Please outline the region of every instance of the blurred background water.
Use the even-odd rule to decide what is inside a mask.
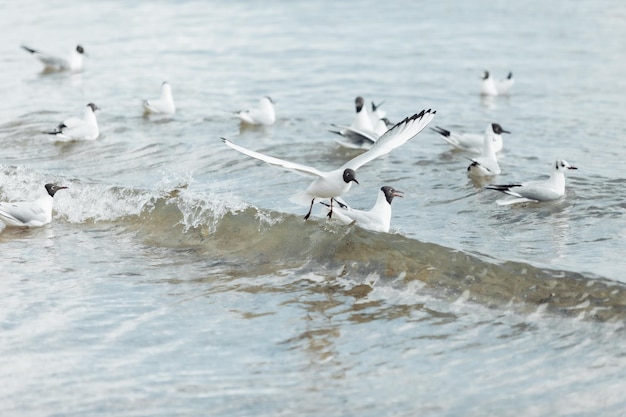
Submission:
[[[56,195],[53,224],[36,230],[0,230],[0,370],[2,415],[181,415],[257,416],[304,415],[623,416],[626,359],[623,353],[625,306],[624,135],[626,8],[620,1],[582,1],[574,3],[524,2],[284,2],[212,1],[2,2],[0,52],[0,200],[13,201],[34,199],[47,181],[71,187]],[[546,177],[555,158],[564,158],[580,169],[567,177],[565,198],[551,203],[501,207],[494,202],[503,196],[466,177],[467,154],[452,150],[429,129],[396,151],[363,167],[346,200],[355,207],[371,207],[380,186],[390,184],[406,193],[393,203],[392,233],[375,233],[325,220],[322,206],[304,223],[306,208],[290,204],[289,197],[307,187],[308,180],[244,157],[221,144],[220,135],[254,150],[327,169],[339,166],[357,153],[337,146],[329,124],[350,124],[355,95],[382,104],[390,120],[398,121],[427,107],[438,110],[433,125],[478,133],[494,121],[513,133],[504,137],[499,183]],[[101,137],[93,142],[54,143],[43,133],[69,116],[80,116],[87,102],[97,103]],[[20,45],[63,54],[80,42],[88,53],[83,73],[41,74],[41,66]],[[253,130],[241,127],[232,112],[253,106],[265,94],[276,100],[277,124]],[[170,81],[178,111],[174,118],[142,117],[141,99],[157,97],[162,80]],[[501,79],[511,70],[517,80],[509,96],[488,99],[479,96],[480,78],[485,68]]]

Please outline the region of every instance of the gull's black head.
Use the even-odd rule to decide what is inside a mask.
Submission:
[[[498,123],[492,123],[492,129],[495,134],[509,133],[510,134],[512,132],[503,129]]]
[[[84,49],[81,45],[77,45],[76,50],[79,54],[85,54]]]
[[[96,105],[93,103],[89,103],[87,106],[91,108],[94,113],[96,110],[100,110],[100,108]]]
[[[349,169],[349,168],[344,170],[343,175],[343,179],[345,183],[355,182],[355,183],[359,184],[359,183],[356,178],[356,173],[353,169]]]
[[[485,80],[489,78],[489,72],[486,70],[485,69],[482,79]]]
[[[357,96],[355,100],[355,104],[356,112],[359,113],[363,108],[364,104],[364,100],[361,96]]]
[[[51,197],[54,197],[55,193],[59,190],[63,189],[67,189],[68,187],[63,186],[59,186],[55,184],[49,183],[44,185],[48,193]]]
[[[382,189],[381,190],[384,194],[388,203],[391,205],[392,201],[394,197],[403,197],[403,192],[395,189],[393,187],[389,186],[384,186],[380,188]]]

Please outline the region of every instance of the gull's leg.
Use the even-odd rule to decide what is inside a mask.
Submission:
[[[315,200],[315,198],[313,198],[311,202],[310,208],[307,214],[305,215],[304,220],[308,220],[309,216],[310,217],[312,210],[313,205]]]
[[[330,201],[330,209],[328,214],[327,215],[327,216],[330,220],[332,218],[333,204],[334,198],[331,198]]]

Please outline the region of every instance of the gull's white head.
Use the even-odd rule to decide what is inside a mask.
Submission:
[[[556,172],[565,172],[568,170],[575,170],[578,168],[576,167],[571,165],[565,160],[557,160],[555,163],[554,168]]]

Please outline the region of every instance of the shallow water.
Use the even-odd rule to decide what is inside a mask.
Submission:
[[[70,186],[56,195],[53,224],[36,230],[0,230],[0,296],[1,415],[274,415],[624,416],[626,361],[622,348],[626,313],[624,182],[621,167],[626,151],[623,112],[625,29],[626,10],[618,1],[586,1],[560,6],[547,2],[455,4],[375,3],[125,2],[61,2],[4,4],[0,67],[0,142],[0,200],[33,200],[47,181]],[[381,185],[390,184],[406,193],[393,203],[392,233],[375,233],[325,220],[321,205],[310,222],[301,220],[307,208],[292,204],[288,198],[306,187],[308,180],[247,158],[222,145],[220,137],[272,155],[325,168],[335,168],[358,153],[338,147],[329,131],[330,123],[349,124],[356,94],[382,105],[394,122],[428,107],[438,110],[433,125],[480,133],[492,121],[508,128],[497,183],[546,177],[555,158],[565,158],[579,169],[567,177],[565,198],[551,203],[501,207],[494,202],[503,197],[466,177],[467,154],[451,150],[428,129],[401,148],[358,170],[359,183],[344,197],[353,207],[371,207]],[[43,132],[70,116],[78,116],[87,102],[97,103],[101,137],[94,142],[54,143]],[[46,74],[18,45],[63,53],[79,41],[89,54],[81,74]],[[272,128],[241,128],[231,112],[254,105],[263,94],[276,100],[278,120]],[[141,116],[141,99],[157,97],[162,80],[170,81],[178,111],[172,119]],[[484,68],[503,78],[511,69],[517,80],[510,96],[484,100],[477,93]]]

